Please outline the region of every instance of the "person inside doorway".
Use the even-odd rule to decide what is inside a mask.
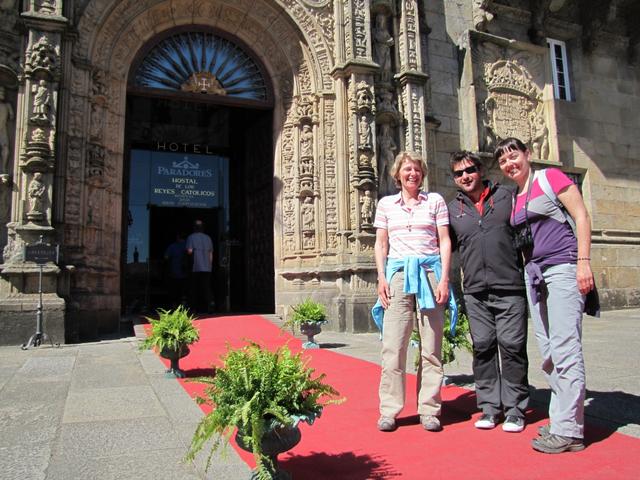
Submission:
[[[185,302],[186,290],[186,284],[188,276],[188,267],[185,235],[181,232],[177,232],[175,241],[168,246],[164,254],[164,258],[167,263],[168,274],[167,278],[168,296],[171,308],[175,308]]]
[[[210,236],[204,233],[204,223],[200,220],[195,220],[193,227],[194,232],[188,236],[186,243],[186,250],[193,260],[190,291],[192,310],[197,313],[212,313],[211,277],[213,257],[213,244]]]

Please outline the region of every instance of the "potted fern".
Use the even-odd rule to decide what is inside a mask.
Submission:
[[[302,334],[307,336],[307,342],[304,342],[302,346],[307,349],[319,348],[319,344],[315,342],[314,336],[321,333],[321,325],[327,323],[325,306],[321,303],[315,301],[308,298],[292,307],[293,313],[288,317],[282,326],[290,326],[293,331],[294,326],[298,326]]]
[[[470,338],[469,322],[466,314],[458,305],[458,317],[454,332],[451,332],[450,323],[450,312],[448,308],[445,312],[445,317],[441,359],[442,365],[446,365],[455,361],[457,351],[466,351],[472,354],[473,350],[472,344]],[[420,339],[417,329],[412,332],[411,341],[414,346],[419,346]],[[418,366],[420,352],[418,352],[415,361],[415,365]]]
[[[149,335],[140,345],[140,349],[146,349],[155,348],[161,356],[170,360],[171,362],[170,368],[166,371],[166,376],[171,377],[177,377],[181,378],[185,376],[184,372],[179,368],[179,359],[185,357],[189,352],[189,345],[195,342],[199,339],[199,332],[193,323],[195,316],[191,315],[188,309],[185,306],[181,305],[173,310],[157,309],[158,319],[147,317],[145,318],[151,323],[151,331]]]
[[[214,439],[204,470],[209,468],[212,455],[232,434],[237,427],[236,441],[240,447],[253,453],[256,463],[256,469],[252,478],[267,479],[287,478],[286,474],[278,469],[277,455],[295,446],[300,440],[299,422],[313,423],[320,415],[325,405],[339,402],[338,393],[330,386],[324,383],[324,373],[313,378],[314,370],[308,367],[300,354],[292,354],[287,346],[283,346],[272,352],[253,342],[240,349],[228,349],[226,354],[222,357],[223,365],[216,368],[215,377],[204,377],[193,380],[206,384],[204,395],[196,400],[210,406],[214,409],[202,419],[195,432],[187,456],[192,461],[208,440]]]

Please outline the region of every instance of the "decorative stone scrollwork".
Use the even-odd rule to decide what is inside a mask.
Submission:
[[[90,144],[88,148],[87,163],[87,167],[86,171],[88,177],[95,177],[102,178],[104,174],[106,151],[104,147],[100,145],[96,144]]]
[[[60,48],[51,41],[45,33],[27,50],[24,72],[27,77],[34,77],[40,75],[54,79],[59,77]]]
[[[371,85],[364,81],[359,81],[355,87],[355,94],[352,98],[352,111],[353,110],[360,112],[364,110],[371,113],[375,113],[375,105],[374,98],[372,90]],[[354,99],[356,103],[353,103]]]
[[[56,12],[56,4],[55,0],[40,0],[37,12],[40,13],[48,15],[54,15]]]
[[[299,190],[301,195],[308,195],[313,193],[314,187],[314,135],[312,125],[308,124],[303,124],[299,137],[299,173],[299,182],[300,188]]]
[[[313,123],[315,124],[319,123],[319,96],[312,94],[307,95],[299,95],[294,97],[295,109],[295,122],[299,125],[305,122]]]
[[[46,170],[52,168],[51,149],[47,133],[43,128],[37,127],[32,130],[32,131],[25,150],[25,156],[24,163],[22,163],[23,168],[31,170],[39,169],[42,170]]]
[[[367,39],[366,26],[367,24],[365,16],[365,0],[353,0],[353,12],[352,12],[354,36],[354,53],[356,58],[367,58]]]

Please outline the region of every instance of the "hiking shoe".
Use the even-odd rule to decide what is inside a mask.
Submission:
[[[578,438],[568,437],[550,433],[548,436],[540,437],[537,438],[532,441],[532,448],[537,451],[545,453],[554,454],[566,452],[575,452],[584,450],[585,447],[582,439]]]
[[[420,415],[420,422],[425,430],[435,432],[442,430],[442,427],[438,417],[431,415]]]
[[[377,427],[379,431],[388,432],[394,431],[397,428],[396,425],[395,419],[390,417],[381,416],[378,421],[377,423]]]
[[[545,424],[547,425],[539,426],[537,431],[539,436],[544,437],[548,436],[551,432],[550,431],[551,425],[549,424]]]
[[[495,428],[495,427],[498,422],[498,416],[494,415],[483,413],[479,418],[474,424],[475,427],[479,429],[491,429]]]
[[[502,426],[503,431],[513,433],[518,433],[523,431],[525,424],[524,419],[525,418],[513,415],[507,415]]]

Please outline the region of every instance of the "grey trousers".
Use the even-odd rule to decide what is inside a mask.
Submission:
[[[546,286],[540,300],[536,305],[532,305],[528,288],[527,293],[536,337],[542,358],[542,367],[550,387],[551,393],[549,412],[552,433],[568,437],[583,438],[584,430],[585,369],[582,346],[582,315],[585,297],[579,293],[576,276],[576,264],[562,264],[547,268],[543,273]],[[525,281],[529,286],[529,278],[525,274]]]
[[[485,414],[496,415],[504,411],[505,415],[524,417],[529,402],[527,342],[527,314],[525,292],[496,290],[464,295],[473,343],[473,370],[478,408]]]

